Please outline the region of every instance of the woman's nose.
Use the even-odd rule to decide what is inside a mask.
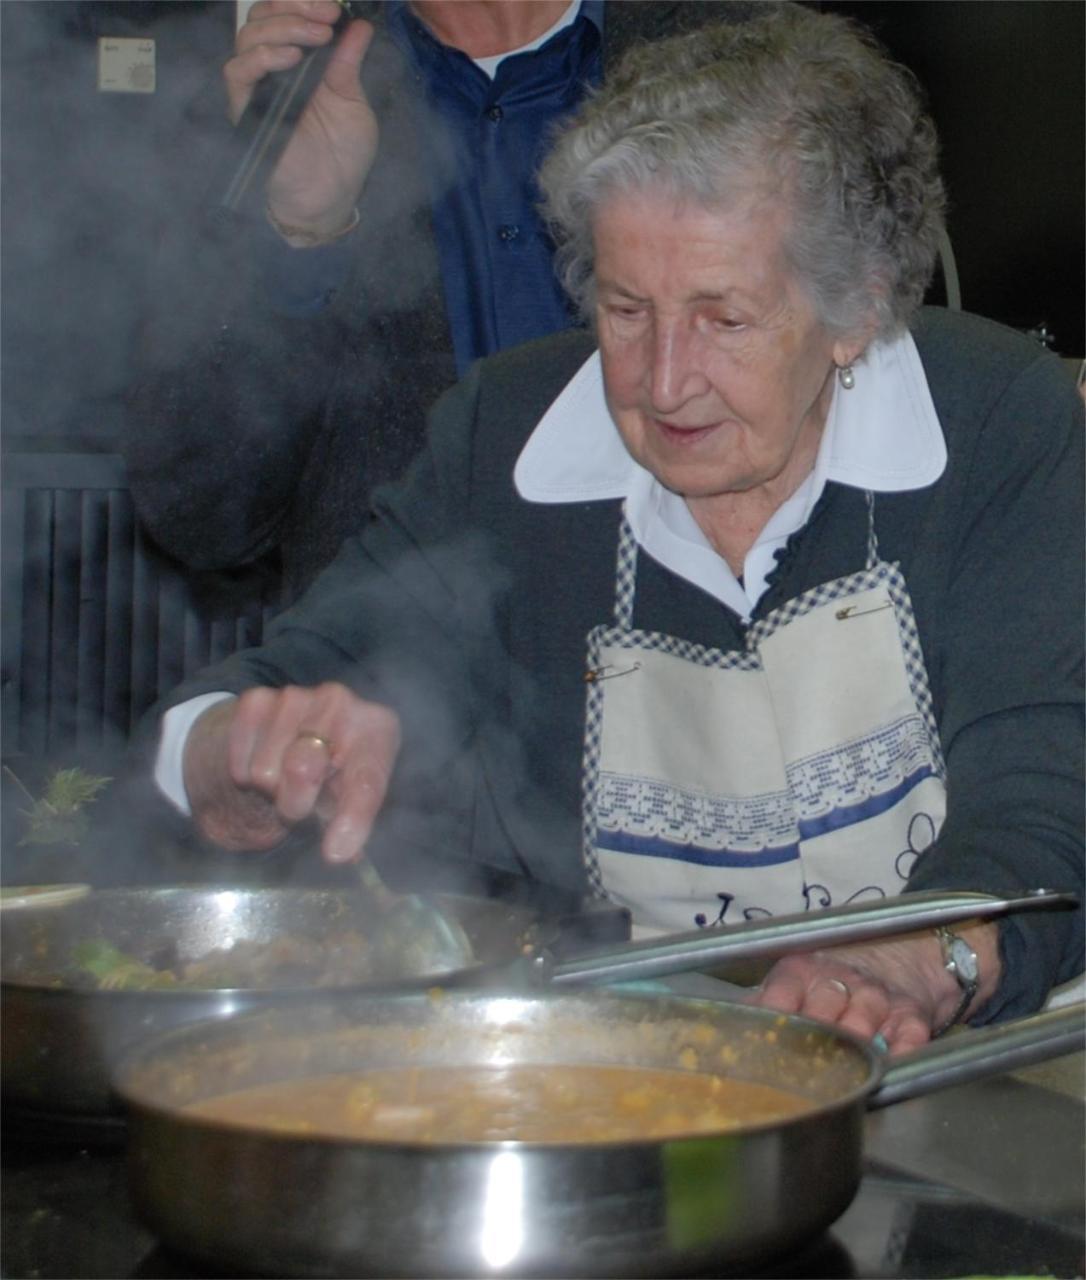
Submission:
[[[654,339],[651,391],[653,410],[662,415],[674,412],[693,397],[702,394],[709,386],[708,378],[702,366],[696,336],[680,323],[658,323]]]

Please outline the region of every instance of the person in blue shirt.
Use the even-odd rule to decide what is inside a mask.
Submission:
[[[458,373],[478,357],[569,325],[571,313],[551,267],[551,251],[538,218],[534,174],[550,125],[576,108],[586,88],[600,81],[602,0],[519,0],[515,3],[453,4],[424,0],[414,5],[389,4],[383,21],[424,91],[426,107],[420,138],[426,160],[425,173]],[[360,84],[359,69],[376,31],[372,23],[353,21],[267,189],[267,214],[283,245],[305,248],[336,245],[329,253],[294,256],[294,289],[280,295],[297,311],[318,307],[343,278],[349,257],[350,234],[360,222],[357,204],[381,145],[378,121]],[[257,78],[298,62],[305,44],[330,43],[333,28],[290,5],[257,5],[238,37],[238,53],[224,68],[232,118],[241,117]],[[330,3],[311,6],[314,16],[333,18],[340,6]]]
[[[294,598],[363,522],[374,485],[396,478],[421,445],[426,409],[477,358],[578,323],[551,269],[552,248],[538,214],[534,173],[552,131],[603,78],[611,62],[630,45],[725,17],[746,18],[758,4],[605,0],[389,0],[348,25],[268,184],[264,209],[223,235],[182,224],[166,236],[125,449],[131,490],[142,522],[158,544],[183,564],[198,570],[230,570],[275,560],[282,566],[286,598]],[[252,7],[222,76],[235,122],[263,76],[295,66],[307,49],[328,44],[341,9],[336,0],[263,0]]]

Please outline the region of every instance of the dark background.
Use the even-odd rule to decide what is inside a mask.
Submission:
[[[870,27],[895,57],[916,73],[926,90],[942,144],[943,169],[949,192],[948,231],[958,265],[963,308],[1026,330],[1047,328],[1055,350],[1068,357],[1084,356],[1084,202],[1086,145],[1084,91],[1084,38],[1086,6],[1071,0],[867,0],[852,3],[827,0],[818,7],[850,15]]]
[[[184,163],[188,105],[217,93],[218,70],[233,45],[235,5],[229,0],[2,0],[0,8],[0,338],[3,374],[0,424],[6,448],[25,447],[29,435],[40,448],[51,437],[108,442],[118,433],[123,392],[131,376],[147,266],[158,226],[184,210],[199,188],[200,176]],[[97,41],[101,37],[152,37],[156,43],[156,92],[150,93],[100,92],[97,88]]]

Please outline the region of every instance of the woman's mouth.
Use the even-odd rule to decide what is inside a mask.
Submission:
[[[655,425],[661,436],[667,443],[677,447],[686,448],[693,447],[713,433],[717,428],[719,424],[715,423],[702,426],[682,426],[655,419]]]

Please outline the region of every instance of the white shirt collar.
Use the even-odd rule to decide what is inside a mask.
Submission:
[[[606,407],[599,354],[593,354],[555,400],[526,442],[515,467],[514,480],[520,497],[536,503],[570,503],[619,498],[626,499],[626,514],[639,545],[668,568],[706,590],[745,617],[763,592],[775,551],[807,521],[828,480],[874,492],[895,492],[927,487],[943,473],[947,457],[944,439],[915,343],[908,333],[887,342],[872,344],[856,367],[855,387],[847,392],[836,386],[814,469],[801,486],[775,513],[748,554],[741,586],[727,564],[711,547],[681,499],[665,489],[629,455]]]

